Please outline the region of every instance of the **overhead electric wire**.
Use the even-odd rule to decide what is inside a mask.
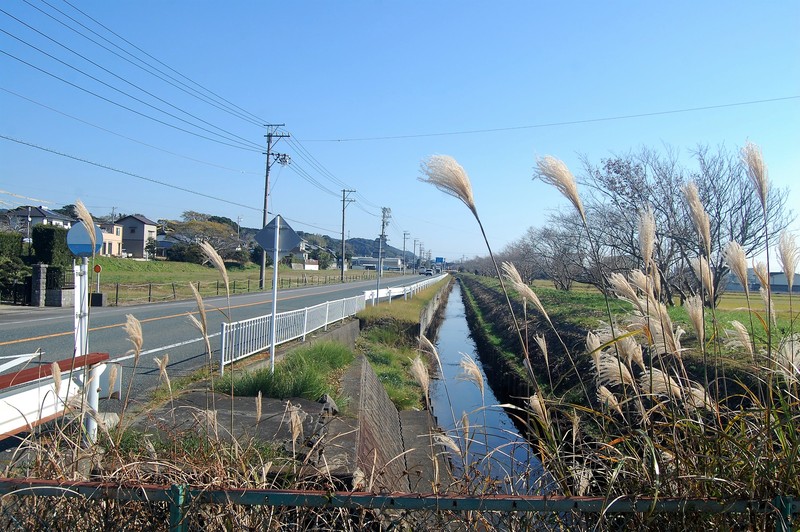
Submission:
[[[246,144],[251,144],[256,145],[251,140],[247,139],[209,122],[169,102],[123,77],[108,69],[103,66],[44,33],[6,11],[0,8],[0,11],[36,33],[84,60],[112,76],[170,107],[222,132],[231,137],[227,140],[239,139]],[[1,30],[5,33],[10,35],[14,38],[23,43],[79,72],[100,82],[109,87],[168,115],[183,121],[196,127],[199,127],[142,101],[130,95],[126,92],[111,86],[87,74],[78,68],[68,64],[25,41],[21,38],[10,34],[4,30]],[[205,130],[211,133],[213,133],[209,130]]]
[[[227,167],[207,161],[205,161],[171,151],[122,134],[92,123],[59,110],[0,86],[0,90],[56,113],[94,128],[127,140],[170,155],[188,160],[213,167],[242,174],[261,175],[261,173],[247,170],[243,170]]]
[[[30,47],[44,55],[116,92],[124,95],[142,104],[188,125],[224,139],[233,142],[238,142],[244,145],[250,145],[257,148],[259,146],[251,141],[244,139],[244,143],[220,134],[209,129],[193,123],[149,103],[92,75],[75,66],[68,63],[12,34],[1,28],[0,31],[5,34]],[[95,93],[70,82],[68,83],[102,99],[131,111],[134,111],[127,106],[110,100]],[[51,75],[66,82],[63,78],[51,74]],[[6,55],[19,59],[5,51]],[[163,121],[158,120],[161,124],[170,125]],[[32,64],[23,61],[26,65],[33,66]],[[45,71],[42,68],[34,67],[41,71]],[[176,128],[186,132],[183,128]],[[135,112],[140,115],[143,113]]]
[[[198,196],[259,212],[263,212],[262,208],[255,207],[236,202],[175,185],[127,171],[112,167],[103,163],[99,163],[80,157],[62,152],[9,136],[0,134],[0,138],[23,145],[80,162],[93,166],[129,176],[145,181]]]
[[[292,162],[289,166],[295,173],[318,189],[322,191],[335,197],[338,197],[338,194],[332,191],[323,185],[308,173],[305,169],[298,165]]]
[[[211,90],[174,69],[123,37],[92,17],[72,4],[67,0],[62,0],[68,5],[78,12],[122,41],[169,70],[198,87],[213,97],[246,115],[250,117],[249,120],[252,124],[263,126],[267,121],[228,100]],[[234,112],[229,110],[230,114],[239,114]]]
[[[189,95],[232,115],[256,125],[262,125],[263,122],[252,119],[223,106],[189,86],[147,63],[93,30],[43,0],[44,3],[53,9],[129,56],[140,63],[135,62],[107,47],[55,17],[51,14],[32,4],[27,0],[22,0],[28,5],[80,36],[121,59],[183,92]],[[150,69],[155,70],[159,74],[153,73]],[[124,38],[117,36],[126,42]],[[169,81],[166,77],[174,81]]]
[[[446,132],[441,132],[401,135],[370,137],[334,139],[306,139],[305,142],[349,142],[372,141],[409,139],[418,138],[477,134],[552,127],[558,126],[584,124],[598,122],[622,120],[655,116],[693,112],[725,108],[800,99],[800,95],[789,96],[730,103],[641,113],[566,121],[549,122],[538,124],[497,128],[492,128]]]
[[[232,144],[197,133],[166,122],[109,99],[69,81],[30,63],[9,53],[4,50],[0,50],[1,53],[49,76],[107,102],[148,119],[180,131],[214,142],[247,151],[260,151],[254,149]]]
[[[337,177],[331,172],[320,162],[303,146],[301,141],[293,135],[287,138],[287,142],[294,148],[297,155],[317,169],[323,175],[339,186],[345,189],[354,189],[353,187]],[[362,194],[355,189],[354,194],[364,203],[374,208],[379,209],[380,207],[372,203]]]

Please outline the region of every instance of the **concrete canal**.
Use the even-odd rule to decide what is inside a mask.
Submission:
[[[542,474],[542,467],[533,449],[521,434],[511,415],[524,416],[523,411],[503,408],[488,383],[477,348],[470,335],[460,284],[455,282],[434,341],[440,356],[443,374],[433,381],[430,390],[432,408],[439,426],[461,447],[461,452],[452,456],[456,477],[469,478],[481,483],[492,482],[499,492],[512,494],[538,494]],[[484,384],[483,394],[474,380],[464,379],[465,373],[461,366],[463,354],[469,355],[476,363]],[[465,415],[469,423],[463,423],[462,419]]]

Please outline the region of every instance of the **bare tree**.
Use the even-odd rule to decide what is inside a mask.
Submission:
[[[648,148],[603,160],[598,165],[583,157],[583,172],[579,180],[592,240],[598,257],[591,261],[583,227],[573,215],[557,213],[551,216],[547,227],[539,229],[532,228],[508,249],[524,258],[521,263],[533,271],[542,270],[562,288],[570,286],[566,278],[591,283],[603,291],[607,289],[606,280],[611,272],[624,273],[631,269],[644,267],[638,240],[639,213],[650,208],[656,221],[656,239],[653,259],[660,275],[663,301],[672,304],[676,295],[682,300],[697,291],[699,284],[688,262],[701,253],[700,241],[686,204],[683,189],[691,180],[697,186],[702,204],[709,216],[712,241],[711,255],[707,258],[713,270],[717,294],[722,294],[727,270],[722,251],[729,241],[735,240],[751,255],[764,250],[764,222],[758,197],[749,182],[737,152],[701,145],[691,152],[698,168],[690,169],[681,164],[676,150],[667,147],[661,152]],[[767,223],[770,234],[777,234],[788,226],[792,216],[786,205],[786,195],[772,190],[769,196]]]

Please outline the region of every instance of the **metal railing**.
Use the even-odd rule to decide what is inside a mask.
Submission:
[[[307,334],[353,315],[365,308],[365,295],[360,295],[355,297],[326,302],[307,308],[277,313],[275,346],[301,337],[304,341]],[[224,366],[270,348],[270,337],[272,314],[231,323],[223,323],[221,327],[221,340],[220,373],[224,374]]]
[[[394,298],[402,296],[406,299],[436,283],[440,282],[447,274],[430,277],[412,285],[396,287],[390,287],[365,291],[365,298],[374,303],[379,302],[382,298],[390,301]]]
[[[405,299],[442,280],[445,276],[441,275],[435,277],[427,278],[413,285],[387,288],[365,291],[364,295],[323,303],[318,305],[297,310],[283,312],[277,314],[276,331],[276,346],[301,337],[304,341],[307,334],[353,315],[365,308],[367,299],[375,304],[383,298],[390,299],[401,296]],[[224,375],[224,366],[270,348],[270,337],[272,314],[231,323],[223,323],[221,327],[220,373]]]
[[[601,519],[612,528],[634,527],[647,521],[652,529],[659,514],[671,523],[677,519],[703,528],[703,517],[726,516],[729,525],[750,527],[753,516],[759,516],[759,528],[787,532],[797,525],[800,503],[791,497],[778,496],[771,500],[724,500],[687,498],[619,497],[612,500],[596,497],[524,496],[400,493],[378,494],[360,492],[199,488],[183,485],[127,484],[21,479],[0,479],[0,493],[4,502],[0,515],[0,524],[5,530],[62,529],[150,530],[154,528],[175,531],[227,529],[230,523],[248,523],[248,529],[293,530],[318,528],[322,523],[328,530],[373,528],[432,530],[477,528],[476,523],[486,530],[512,530],[516,529],[559,530],[595,524]]]

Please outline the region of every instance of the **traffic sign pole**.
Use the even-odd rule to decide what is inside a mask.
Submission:
[[[71,252],[81,259],[80,265],[75,264],[73,268],[75,277],[74,356],[85,356],[88,351],[88,330],[89,310],[88,297],[89,291],[88,258],[98,252],[102,244],[102,232],[98,226],[94,226],[94,239],[90,238],[88,229],[81,223],[72,227],[67,234],[67,244]],[[95,443],[97,438],[97,422],[94,416],[99,412],[99,395],[100,377],[105,366],[96,365],[85,371],[83,385],[89,411],[85,414],[84,423],[87,440],[91,443]]]
[[[276,324],[278,292],[278,274],[280,255],[279,257],[280,243],[280,218],[278,215],[275,219],[274,249],[273,260],[273,283],[272,306],[272,313],[270,337],[270,369],[272,374],[274,374],[275,358],[276,330]]]

